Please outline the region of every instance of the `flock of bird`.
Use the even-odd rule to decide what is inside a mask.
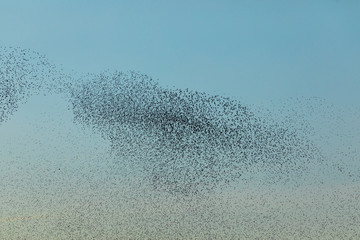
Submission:
[[[62,92],[67,95],[72,107],[76,122],[86,125],[101,133],[104,138],[110,141],[113,150],[119,157],[120,161],[125,158],[135,162],[144,172],[144,178],[148,180],[154,189],[187,196],[211,191],[219,185],[235,181],[252,168],[275,173],[286,177],[292,171],[300,172],[305,171],[309,162],[321,159],[321,154],[314,144],[307,138],[296,133],[296,129],[285,126],[270,120],[258,117],[247,107],[234,100],[227,98],[189,90],[163,88],[148,76],[135,72],[121,72],[94,74],[89,74],[82,78],[74,79],[60,71],[43,56],[38,53],[18,48],[1,48],[0,122],[5,121],[15,111],[19,104],[34,93]],[[142,157],[131,158],[135,155]]]
[[[55,225],[45,225],[46,219],[37,218],[47,227],[60,234],[68,234],[64,239],[72,238],[78,234],[87,240],[92,233],[95,239],[106,238],[112,232],[120,237],[120,231],[126,232],[126,237],[144,238],[151,233],[157,238],[160,232],[168,236],[186,239],[196,235],[214,239],[222,230],[224,236],[230,238],[259,239],[259,232],[270,238],[281,239],[282,229],[290,236],[307,237],[310,230],[317,236],[344,236],[348,234],[359,237],[357,211],[360,207],[355,199],[359,197],[358,184],[330,192],[319,183],[318,189],[309,187],[308,196],[299,188],[286,192],[271,189],[265,182],[275,183],[286,182],[300,175],[299,182],[308,177],[312,182],[318,173],[314,168],[322,168],[331,164],[342,174],[349,176],[356,182],[360,177],[357,148],[349,145],[345,149],[352,149],[346,152],[335,149],[340,141],[329,142],[335,137],[316,139],[311,128],[301,115],[320,115],[325,103],[320,102],[318,107],[313,101],[297,104],[290,118],[283,120],[232,99],[186,89],[174,89],[162,87],[149,76],[136,72],[103,72],[99,74],[88,73],[81,75],[67,73],[53,64],[44,56],[36,52],[20,48],[0,47],[0,125],[9,120],[21,104],[25,103],[34,94],[59,94],[66,99],[75,123],[100,137],[109,146],[109,156],[96,155],[92,158],[109,158],[112,163],[102,170],[109,175],[102,182],[92,178],[101,178],[86,168],[78,174],[83,178],[77,181],[73,170],[66,174],[60,166],[47,172],[50,176],[46,183],[66,178],[76,186],[68,191],[80,197],[72,199],[59,193],[63,201],[68,203],[59,216],[55,216]],[[260,176],[261,180],[256,191],[245,190],[234,197],[229,189],[234,186],[245,186],[249,176]],[[9,223],[12,218],[0,218],[0,223],[15,235],[24,233]],[[124,161],[131,167],[128,171],[136,177],[127,179],[118,177],[123,171]],[[348,169],[336,164],[350,159],[355,167]],[[333,127],[333,134],[345,135],[339,124]],[[327,134],[331,134],[322,118],[319,122]],[[101,189],[97,195],[88,189],[96,188]],[[319,227],[312,229],[305,228],[313,223]],[[33,227],[20,226],[31,232]],[[343,143],[348,143],[349,136],[345,136]],[[37,215],[26,218],[35,221]],[[338,210],[328,212],[334,205]],[[42,225],[35,222],[34,229]],[[42,181],[42,174],[37,177]]]
[[[241,177],[249,168],[256,167],[281,174],[285,176],[287,171],[305,171],[306,163],[321,158],[319,151],[307,138],[297,136],[295,129],[285,128],[273,122],[261,119],[251,112],[248,108],[233,100],[219,96],[211,96],[207,94],[188,90],[170,90],[157,85],[150,77],[134,72],[127,73],[115,72],[92,76],[92,80],[81,85],[71,90],[71,100],[76,120],[100,131],[104,137],[110,140],[113,149],[120,154],[136,151],[144,156],[137,162],[144,170],[154,189],[162,190],[176,194],[190,195],[213,189],[220,183],[231,182]]]
[[[64,73],[58,71],[55,65],[50,63],[45,56],[33,51],[27,49],[11,47],[0,47],[0,123],[8,119],[20,105],[22,103],[33,94],[49,94],[61,91],[60,87],[67,77]]]

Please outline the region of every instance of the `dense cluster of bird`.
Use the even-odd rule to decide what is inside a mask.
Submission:
[[[20,103],[24,102],[31,94],[38,93],[44,93],[59,92],[59,88],[65,80],[66,75],[57,70],[56,66],[50,63],[46,57],[37,52],[26,49],[15,47],[0,47],[0,123],[8,119],[11,114],[17,109]]]
[[[297,134],[296,130],[257,116],[236,100],[195,91],[163,88],[148,76],[134,72],[125,73],[121,72],[94,74],[89,74],[82,78],[70,79],[62,73],[43,56],[35,52],[16,48],[1,48],[1,76],[0,103],[1,109],[0,122],[5,120],[17,107],[19,102],[35,92],[61,91],[69,96],[76,121],[89,126],[100,132],[102,136],[110,141],[114,152],[121,156],[136,162],[143,170],[154,189],[160,190],[176,194],[189,195],[211,190],[221,183],[227,183],[238,179],[252,167],[286,176],[289,171],[305,171],[308,162],[320,158],[320,153],[310,140]],[[135,155],[142,157],[131,158]]]
[[[298,137],[294,129],[284,128],[280,125],[257,117],[245,106],[234,100],[218,96],[214,96],[190,90],[166,89],[158,85],[148,76],[133,72],[127,73],[116,72],[93,75],[91,80],[76,88],[72,89],[71,99],[76,119],[98,130],[111,142],[113,149],[120,153],[128,153],[132,151],[137,151],[143,154],[140,164],[144,169],[154,188],[176,193],[187,195],[196,193],[214,188],[218,183],[225,183],[237,179],[251,167],[258,167],[283,174],[291,170],[302,171],[306,169],[306,163],[320,157],[318,150],[309,140],[303,137]],[[124,142],[128,147],[127,151]]]

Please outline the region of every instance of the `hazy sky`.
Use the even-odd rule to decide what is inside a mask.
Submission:
[[[57,64],[63,64],[65,69],[89,72],[99,72],[107,69],[114,70],[137,70],[159,80],[162,85],[194,89],[231,96],[256,102],[275,98],[320,96],[338,102],[357,104],[360,100],[360,1],[337,1],[333,0],[321,1],[199,1],[88,1],[42,1],[38,0],[26,1],[0,0],[0,46],[18,46],[35,50],[47,55],[49,59]]]
[[[0,0],[0,46],[16,46],[40,52],[67,71],[92,72],[98,73],[105,70],[134,70],[150,75],[164,86],[193,89],[232,97],[255,104],[273,100],[283,103],[289,97],[321,97],[338,104],[337,108],[321,111],[322,104],[308,112],[315,113],[303,118],[300,106],[295,106],[296,114],[289,119],[299,126],[299,139],[308,134],[326,161],[321,166],[316,159],[309,159],[310,171],[304,174],[304,188],[288,188],[292,191],[274,191],[259,180],[269,173],[269,182],[279,174],[279,182],[293,177],[286,167],[272,171],[272,158],[257,160],[256,166],[264,166],[264,171],[248,171],[241,178],[249,177],[249,182],[238,180],[240,188],[224,187],[224,193],[234,191],[234,195],[200,195],[189,202],[162,198],[166,194],[154,194],[147,181],[152,176],[141,168],[135,169],[139,160],[143,160],[142,146],[128,154],[122,149],[116,159],[110,157],[110,145],[102,136],[111,136],[104,132],[93,132],[91,127],[83,129],[87,125],[73,124],[73,113],[63,98],[58,95],[30,98],[28,104],[22,104],[9,121],[0,124],[0,178],[4,212],[0,219],[5,229],[5,234],[24,234],[28,231],[60,236],[67,233],[112,234],[124,230],[135,234],[184,233],[206,230],[207,234],[237,231],[255,238],[263,234],[274,238],[280,230],[292,236],[304,236],[304,230],[317,236],[348,236],[359,233],[356,227],[359,209],[360,97],[360,0],[109,0]],[[197,181],[198,168],[190,164],[189,176]],[[205,159],[211,151],[205,143],[199,153]],[[292,131],[292,127],[282,129],[282,118],[274,133]],[[312,121],[314,132],[306,133],[307,117]],[[344,105],[354,105],[359,111],[341,111]],[[245,186],[259,183],[259,189],[246,192]],[[273,146],[262,149],[259,142],[259,157]],[[302,175],[298,178],[289,182],[302,184]],[[143,172],[146,178],[137,179],[137,171]],[[286,156],[284,165],[296,163]],[[344,187],[335,187],[335,182],[349,184]],[[297,151],[297,143],[285,147]],[[313,106],[315,101],[310,100],[303,107]],[[325,179],[325,184],[317,185],[318,179]],[[274,129],[266,125],[260,132]],[[181,157],[185,167],[190,160]],[[143,141],[134,139],[134,146]],[[216,170],[214,174],[229,173]]]

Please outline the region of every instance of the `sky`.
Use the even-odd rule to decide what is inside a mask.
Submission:
[[[106,70],[133,70],[147,74],[160,82],[164,86],[190,89],[228,96],[255,103],[272,99],[294,97],[319,97],[343,104],[357,104],[360,99],[359,91],[360,87],[360,1],[304,1],[229,1],[125,1],[65,0],[61,1],[21,0],[14,1],[0,0],[0,46],[17,46],[34,50],[46,55],[51,61],[69,70],[97,73]]]
[[[0,46],[14,46],[33,50],[47,56],[49,60],[67,71],[98,73],[106,70],[137,71],[149,75],[160,83],[162,87],[189,89],[230,97],[255,105],[270,101],[290,103],[287,98],[311,98],[306,104],[297,107],[290,121],[303,124],[303,116],[310,112],[314,114],[304,117],[314,118],[314,137],[331,167],[345,166],[345,170],[357,176],[353,178],[333,172],[324,178],[340,182],[343,176],[349,181],[358,180],[344,189],[335,189],[333,195],[326,195],[326,189],[293,192],[281,194],[272,191],[268,198],[260,188],[260,200],[241,194],[236,195],[239,204],[229,205],[230,199],[210,206],[219,206],[221,214],[208,215],[211,211],[204,207],[205,217],[211,216],[210,226],[223,227],[223,216],[236,216],[234,220],[229,217],[229,229],[243,220],[246,227],[249,222],[243,208],[256,215],[249,220],[267,224],[261,230],[275,229],[272,223],[296,224],[301,234],[304,226],[316,233],[329,229],[341,235],[343,230],[356,232],[356,213],[358,208],[359,184],[360,120],[360,1],[354,0],[226,0],[222,1],[208,0],[146,0],[60,0],[56,1],[36,0],[0,0]],[[101,190],[87,193],[94,202],[109,196],[109,192],[115,194],[101,207],[84,204],[83,208],[64,207],[66,221],[79,229],[89,225],[88,221],[76,222],[87,217],[96,224],[105,215],[102,222],[111,223],[112,215],[120,224],[119,215],[128,228],[137,230],[145,220],[151,219],[149,228],[170,221],[158,209],[146,212],[152,214],[154,218],[143,217],[145,205],[138,204],[141,208],[139,216],[141,220],[132,226],[122,208],[109,214],[109,204],[125,205],[131,202],[117,189],[109,188],[110,183],[118,188],[117,181],[106,177],[119,178],[128,169],[113,169],[114,173],[102,167],[110,151],[110,145],[100,134],[73,123],[73,114],[62,96],[52,95],[48,96],[33,96],[26,104],[22,104],[9,120],[0,124],[0,180],[6,183],[5,194],[1,194],[6,211],[22,216],[24,210],[33,209],[38,214],[37,205],[54,213],[50,216],[60,223],[60,218],[52,207],[59,203],[66,205],[76,204],[83,205],[75,200],[90,188],[100,175],[105,177]],[[46,219],[44,224],[27,225],[28,221],[18,221],[20,227],[9,227],[7,231],[16,231],[25,234],[24,228],[28,229],[49,228],[50,235],[68,225],[55,224],[56,231],[49,227],[53,222]],[[311,101],[313,97],[322,98],[338,106],[328,109],[320,109],[322,102]],[[133,190],[122,192],[146,198],[138,192],[138,181],[133,181],[129,187]],[[178,211],[172,207],[170,216],[176,218],[178,213],[183,222],[184,207],[180,206]],[[288,203],[289,207],[268,207],[264,202],[279,204]],[[356,107],[359,111],[342,111],[343,105]],[[40,199],[45,203],[29,200],[34,196]],[[5,223],[4,218],[0,215],[0,223]],[[178,224],[165,224],[177,228]],[[244,199],[251,200],[250,206]],[[237,191],[243,193],[243,187]]]

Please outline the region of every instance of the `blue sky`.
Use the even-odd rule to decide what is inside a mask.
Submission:
[[[156,79],[163,85],[194,89],[234,97],[252,102],[291,97],[322,97],[334,102],[353,104],[360,102],[360,1],[354,1],[221,1],[53,1],[14,1],[2,0],[0,4],[0,46],[18,46],[35,50],[47,55],[49,59],[57,64],[62,64],[66,70],[72,69],[87,72],[99,72],[107,69],[114,70],[135,70],[149,75]]]
[[[339,234],[346,228],[351,235],[353,223],[346,221],[354,218],[357,209],[358,183],[359,164],[360,138],[360,0],[352,0],[183,0],[0,0],[0,46],[15,46],[32,49],[45,55],[57,65],[62,65],[65,71],[93,72],[97,73],[106,70],[134,70],[150,75],[164,86],[193,89],[232,97],[248,103],[259,104],[272,100],[276,103],[294,105],[285,100],[290,97],[298,98],[321,97],[338,106],[327,109],[304,109],[316,101],[300,106],[295,104],[294,116],[281,118],[289,112],[278,109],[280,124],[289,119],[303,129],[304,119],[310,118],[311,138],[323,153],[330,167],[341,166],[356,177],[351,178],[312,162],[308,165],[313,169],[304,178],[305,184],[314,180],[314,185],[283,192],[276,191],[267,198],[267,192],[271,192],[265,184],[254,197],[245,197],[252,200],[260,196],[261,205],[242,203],[244,187],[237,188],[234,197],[239,200],[239,205],[225,194],[225,201],[215,195],[214,202],[209,205],[218,207],[225,214],[204,211],[204,217],[215,215],[215,220],[207,224],[222,226],[227,213],[235,216],[228,203],[234,202],[238,216],[245,217],[243,209],[249,210],[249,217],[263,219],[274,211],[275,220],[286,227],[285,232],[294,233],[300,225],[299,234],[304,227],[299,222],[305,222],[316,230],[323,229],[321,221],[332,221],[328,228]],[[76,227],[91,229],[92,219],[109,219],[111,233],[111,215],[116,215],[116,223],[123,221],[119,217],[124,217],[125,229],[141,229],[144,219],[154,219],[145,229],[149,229],[157,224],[168,223],[168,219],[159,219],[159,209],[152,210],[150,206],[170,206],[172,200],[148,204],[141,199],[151,195],[151,201],[158,201],[154,194],[140,193],[149,184],[129,178],[138,171],[121,166],[133,166],[130,162],[113,169],[103,167],[114,160],[109,156],[110,145],[100,134],[73,122],[73,113],[61,95],[33,97],[19,108],[9,121],[0,123],[0,179],[4,179],[5,215],[17,213],[19,220],[29,208],[37,214],[51,210],[50,223],[57,222],[67,216],[52,209],[74,209],[77,199],[93,200],[104,205],[88,205],[72,213],[67,223],[74,223]],[[130,209],[136,215],[141,208],[150,216],[140,216],[141,221],[132,226],[124,210],[132,197],[140,198]],[[184,208],[176,203],[171,209],[171,221],[184,214]],[[324,188],[319,192],[315,186],[317,178],[326,180],[333,192]],[[262,172],[250,171],[250,183],[258,184],[256,179]],[[104,218],[99,212],[107,213],[117,205],[121,207],[121,215],[116,211]],[[334,187],[336,182],[354,181],[345,188]],[[359,111],[343,111],[344,106],[354,105]],[[77,225],[76,220],[89,216],[90,221]],[[264,225],[260,230],[272,229],[273,220]],[[101,182],[99,191],[93,189],[95,181]],[[53,234],[52,227],[37,225]],[[271,211],[263,211],[264,201],[271,204],[267,205]],[[344,204],[335,204],[334,197],[339,197]],[[28,230],[27,221],[17,221]],[[237,218],[230,223],[239,223],[243,218]],[[20,201],[21,210],[14,207]],[[115,162],[122,163],[121,155]],[[200,211],[205,206],[200,200]],[[307,214],[308,209],[318,211]],[[122,173],[127,180],[121,180]],[[195,220],[202,219],[195,214]],[[285,202],[292,204],[284,207]]]

